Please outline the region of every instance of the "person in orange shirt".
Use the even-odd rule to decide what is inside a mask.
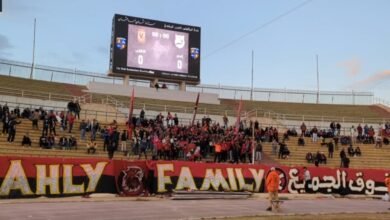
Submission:
[[[219,163],[221,160],[221,156],[222,146],[220,141],[217,141],[214,146],[215,146],[215,150],[214,163],[217,162]]]
[[[278,196],[279,184],[280,180],[279,175],[276,171],[275,167],[271,167],[270,171],[271,171],[268,175],[266,179],[266,187],[269,194],[269,199],[270,205],[266,210],[271,212],[274,207],[277,211],[279,209],[279,205],[277,202],[275,206],[273,202],[273,201],[277,201],[279,200]]]
[[[387,188],[389,196],[390,196],[390,180],[389,173],[386,173],[385,176],[386,177],[385,180],[385,185]],[[389,209],[390,211],[390,208]]]

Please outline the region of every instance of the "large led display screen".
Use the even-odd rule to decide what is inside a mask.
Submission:
[[[147,19],[121,15],[115,15],[113,23],[110,68],[112,75],[121,74],[129,74],[132,78],[149,79],[159,78],[171,81],[185,81],[192,84],[196,84],[200,82],[200,28],[187,25],[183,25]]]

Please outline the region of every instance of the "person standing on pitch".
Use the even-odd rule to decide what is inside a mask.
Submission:
[[[311,182],[311,176],[310,172],[307,168],[307,167],[302,168],[304,169],[304,181],[305,193],[309,193],[310,192],[309,189],[309,185]]]
[[[271,171],[268,175],[266,179],[266,185],[269,196],[270,206],[265,210],[270,211],[272,211],[274,207],[277,211],[279,208],[279,200],[278,196],[279,184],[280,180],[279,175],[276,171],[275,167],[271,167],[270,171]]]
[[[390,196],[390,180],[389,173],[386,173],[385,176],[386,177],[385,180],[385,185],[387,188],[388,195]],[[389,209],[390,211],[390,208],[388,208]]]

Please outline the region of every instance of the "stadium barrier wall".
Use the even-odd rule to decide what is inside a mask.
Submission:
[[[189,162],[179,161],[137,161],[94,159],[67,159],[36,157],[14,157],[0,156],[0,198],[30,198],[42,196],[53,197],[59,197],[90,194],[95,193],[111,193],[126,196],[137,196],[143,194],[147,191],[151,193],[169,193],[175,190],[203,190],[265,192],[265,180],[271,166],[261,165],[251,165],[245,164],[239,165]],[[328,194],[343,194],[382,195],[387,192],[384,182],[386,170],[376,169],[349,169],[309,168],[312,176],[312,184],[309,184],[310,191]],[[281,179],[279,191],[285,193],[301,193],[304,189],[304,184],[302,180],[302,167],[293,167],[281,166],[276,168]]]

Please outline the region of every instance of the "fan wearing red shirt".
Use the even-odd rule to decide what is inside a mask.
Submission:
[[[69,113],[67,117],[68,125],[69,125],[69,129],[68,133],[71,133],[72,131],[73,126],[75,119],[75,115],[74,117],[72,113]]]

